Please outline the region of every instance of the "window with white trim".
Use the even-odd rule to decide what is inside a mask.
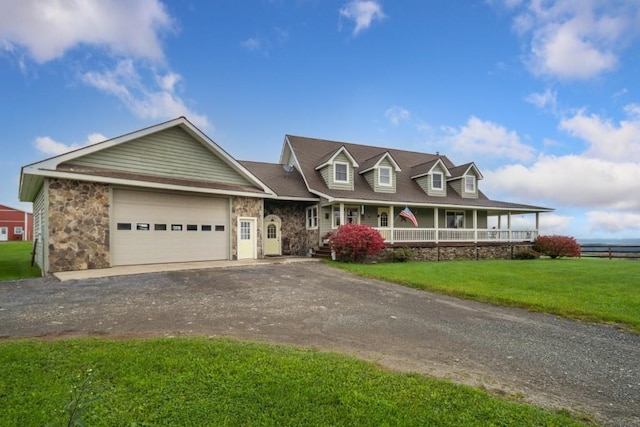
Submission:
[[[23,227],[19,226],[15,226],[17,227],[14,227],[14,234],[17,235],[22,235],[23,233]]]
[[[391,168],[389,167],[379,167],[378,170],[378,184],[381,186],[391,186],[392,184]]]
[[[246,241],[247,240],[251,240],[251,223],[248,221],[240,221],[240,240]]]
[[[340,225],[341,213],[340,207],[339,205],[335,205],[332,211],[333,215],[332,222],[332,227],[335,228],[339,227],[341,224]]]
[[[476,189],[476,177],[472,175],[466,175],[465,178],[465,192],[471,193],[475,193]]]
[[[317,229],[318,227],[318,207],[316,206],[311,206],[306,209],[306,228],[309,229]]]
[[[440,172],[435,172],[431,175],[432,185],[432,189],[437,190],[443,190],[443,182],[444,182],[443,178],[443,174]]]
[[[347,163],[335,162],[334,165],[334,182],[348,183],[349,181],[349,176],[348,169],[349,165]]]

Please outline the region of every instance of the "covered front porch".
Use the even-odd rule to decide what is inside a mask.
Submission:
[[[386,243],[391,245],[425,243],[504,243],[533,242],[539,235],[540,210],[524,209],[502,209],[462,206],[441,206],[355,205],[344,203],[335,203],[322,207],[323,229],[328,230],[336,229],[340,224],[356,222],[370,226],[380,232]]]

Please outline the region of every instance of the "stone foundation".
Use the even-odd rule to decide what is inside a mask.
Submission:
[[[265,215],[272,214],[277,215],[281,220],[281,231],[283,251],[283,255],[289,255],[304,256],[308,255],[309,249],[317,250],[319,243],[319,239],[318,230],[306,230],[306,208],[313,203],[282,202],[270,200],[265,200]]]
[[[257,228],[256,232],[257,240],[257,258],[263,258],[263,233],[262,220],[264,215],[263,204],[263,200],[258,198],[242,197],[232,197],[231,202],[231,237],[232,259],[237,259],[237,252],[238,220],[239,217],[245,217],[256,218],[256,224]]]
[[[49,202],[48,273],[99,268],[105,268],[110,266],[109,223],[110,190],[108,185],[96,183],[71,180],[51,179],[49,183],[48,204]]]
[[[381,262],[392,262],[397,261],[405,257],[410,257],[405,260],[422,261],[430,261],[435,262],[442,261],[465,260],[504,259],[513,259],[515,255],[521,251],[528,249],[532,249],[532,244],[528,243],[520,244],[488,245],[477,245],[473,244],[467,245],[433,245],[426,247],[415,246],[409,247],[388,247],[376,257],[376,261]]]

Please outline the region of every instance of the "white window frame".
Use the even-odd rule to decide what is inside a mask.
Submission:
[[[344,162],[334,162],[333,170],[334,172],[334,182],[339,183],[349,183],[349,164]],[[346,177],[344,180],[338,179],[338,166],[344,166],[345,168],[345,173]]]
[[[340,205],[334,205],[332,208],[332,228],[335,229],[339,227],[340,226],[341,212]]]
[[[464,179],[464,184],[465,192],[470,193],[475,193],[476,191],[476,177],[473,175],[466,175]]]
[[[466,226],[466,212],[464,211],[450,210],[452,211],[446,211],[445,214],[446,228],[451,229],[451,228],[456,229],[464,229]],[[450,214],[452,214],[456,215],[456,217],[460,215],[462,219],[462,223],[460,227],[450,227],[449,224],[448,218]]]
[[[14,235],[22,235],[24,231],[23,227],[21,226],[15,226],[14,229]]]
[[[310,230],[311,229],[317,229],[318,227],[318,207],[319,206],[316,205],[306,208],[306,229]]]
[[[382,166],[378,168],[378,185],[383,186],[389,187],[392,186],[392,168],[387,166]],[[388,182],[383,182],[382,179],[383,176],[382,171],[387,171],[388,175]]]
[[[444,174],[441,172],[434,172],[431,176],[431,182],[433,191],[434,190],[443,190],[444,188]],[[435,183],[435,179],[436,175],[440,177],[440,186],[436,186]]]

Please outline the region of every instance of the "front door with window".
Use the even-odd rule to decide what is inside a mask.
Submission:
[[[264,223],[266,232],[265,241],[265,247],[264,251],[266,256],[277,256],[282,254],[281,241],[281,221],[279,217],[275,215],[268,215],[265,219]]]
[[[7,241],[8,239],[8,228],[6,227],[0,227],[0,241]]]
[[[238,227],[237,231],[238,235],[238,240],[237,259],[256,259],[256,218],[238,218]]]

